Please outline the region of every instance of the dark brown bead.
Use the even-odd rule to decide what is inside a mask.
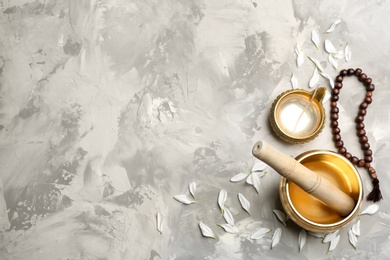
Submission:
[[[375,86],[373,84],[369,84],[368,86],[367,84],[366,90],[370,92],[374,91],[375,90]]]
[[[372,83],[372,79],[371,78],[367,78],[364,82],[364,85],[368,86],[369,85]]]
[[[369,169],[371,167],[370,163],[366,162],[364,166],[364,168]]]
[[[339,96],[335,95],[334,94],[331,98],[331,101],[333,101],[337,102],[339,100]]]
[[[366,96],[364,100],[364,102],[368,103],[366,104],[371,104],[372,102],[372,98],[367,96]],[[370,93],[369,91],[368,93]]]
[[[355,156],[353,156],[350,160],[353,164],[357,164],[359,161],[359,159]]]
[[[344,155],[347,151],[345,147],[342,147],[338,149],[338,153]]]
[[[355,118],[355,122],[358,123],[360,123],[364,121],[364,117],[359,115]]]
[[[375,178],[373,179],[377,178],[376,171],[373,167],[370,167],[368,170],[372,178]]]
[[[334,121],[338,120],[339,118],[338,114],[331,114],[331,120]]]
[[[337,128],[333,128],[332,131],[333,134],[339,134],[340,132],[340,128],[336,127]]]
[[[344,85],[340,82],[335,82],[334,87],[334,89],[338,89],[338,90],[342,88],[343,86]]]
[[[368,149],[364,151],[364,155],[367,156],[371,156],[372,154],[372,150],[370,149]]]
[[[365,150],[369,149],[370,148],[370,144],[368,143],[362,143],[361,146],[362,149]]]
[[[346,152],[344,156],[345,156],[346,159],[350,160],[352,157],[351,153],[347,152]]]
[[[371,98],[373,94],[372,92],[367,92],[366,95],[366,97],[370,97]]]
[[[337,148],[340,148],[344,146],[344,142],[341,140],[337,141],[336,140],[335,144]]]
[[[360,104],[359,108],[362,109],[367,109],[368,105],[366,102],[364,102]]]
[[[333,137],[333,141],[336,141],[334,142],[339,141],[341,140],[341,135],[339,134],[335,134]]]
[[[368,142],[368,137],[366,136],[363,136],[359,137],[359,141],[362,145],[363,144]]]
[[[347,74],[349,75],[353,75],[355,71],[353,70],[355,69],[350,68],[349,70],[348,68]]]
[[[365,116],[367,112],[366,109],[360,109],[358,113],[359,115],[364,116]]]
[[[331,121],[331,126],[332,128],[337,127],[338,127],[338,122],[336,121]]]
[[[364,158],[365,162],[371,163],[373,160],[374,159],[370,156],[365,156]]]
[[[362,72],[363,71],[359,68],[357,68],[354,73],[355,76],[360,76]]]
[[[363,129],[359,130],[358,130],[357,134],[359,137],[364,136],[366,135],[366,131]]]
[[[332,90],[332,95],[339,95],[340,91],[339,89],[335,88],[333,89]]]
[[[343,81],[343,77],[339,75],[339,76],[336,77],[335,81],[338,82],[342,82]]]
[[[365,127],[364,123],[358,123],[356,126],[356,130],[364,129]]]
[[[331,102],[330,105],[331,103],[331,107],[337,107],[337,102]]]
[[[344,77],[344,75],[345,77],[348,73],[346,69],[344,69],[340,71],[339,75]]]
[[[337,113],[335,114],[339,113],[339,108],[337,107],[333,107],[335,108],[331,108],[331,113]]]
[[[365,161],[362,159],[361,158],[358,162],[358,166],[361,167],[365,166]]]
[[[367,75],[365,73],[361,73],[358,79],[359,79],[359,81],[363,82],[367,79]]]

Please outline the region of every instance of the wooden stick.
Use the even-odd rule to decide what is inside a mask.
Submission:
[[[328,180],[315,173],[288,155],[276,149],[267,143],[260,141],[254,145],[252,152],[255,157],[261,160],[270,166],[282,176],[296,184],[305,191],[312,195],[337,212],[341,216],[347,216],[354,208],[356,203],[351,197],[336,187]]]

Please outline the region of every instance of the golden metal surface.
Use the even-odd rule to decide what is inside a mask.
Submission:
[[[326,91],[322,86],[312,92],[310,92],[300,89],[290,90],[283,93],[276,98],[272,105],[269,119],[272,128],[278,137],[289,143],[303,143],[314,139],[323,130],[325,119],[325,111],[321,103]]]
[[[283,177],[280,184],[280,195],[282,204],[286,212],[294,222],[303,228],[315,232],[331,232],[339,229],[349,223],[357,214],[363,198],[363,192],[361,179],[359,174],[355,167],[347,160],[342,156],[330,151],[316,150],[318,151],[310,151],[299,155],[296,159],[305,166],[333,183],[337,187],[349,195],[356,201],[356,205],[353,211],[347,217],[342,217],[313,196],[307,193],[293,183],[288,181]]]

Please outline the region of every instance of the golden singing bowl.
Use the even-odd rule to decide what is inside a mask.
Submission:
[[[301,227],[307,230],[315,232],[332,232],[341,228],[348,224],[357,215],[363,199],[363,192],[362,181],[358,172],[354,166],[346,159],[342,156],[331,151],[321,150],[314,150],[303,153],[295,159],[311,170],[332,182],[334,185],[354,199],[356,203],[355,207],[349,215],[342,217],[323,203],[303,190],[294,183],[282,178],[280,184],[280,196],[281,202],[285,211],[292,220]]]
[[[325,87],[321,87],[311,92],[300,89],[291,90],[284,92],[277,97],[273,103],[271,109],[269,119],[271,127],[278,137],[284,141],[292,144],[303,143],[310,141],[317,137],[324,127],[325,117],[325,111],[322,102],[326,92]]]

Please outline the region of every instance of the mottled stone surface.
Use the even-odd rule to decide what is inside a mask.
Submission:
[[[335,1],[283,0],[267,1],[252,0],[178,1],[165,0],[129,1],[14,0],[0,2],[0,215],[0,259],[7,259],[293,259],[386,259],[390,254],[389,167],[390,87],[389,1]],[[327,149],[335,151],[328,123],[315,141],[300,145],[286,145],[273,135],[268,125],[268,113],[273,100],[282,92],[291,89],[290,79],[293,72],[300,88],[309,90],[309,83],[315,66],[308,58],[298,69],[294,49],[297,44],[307,57],[316,57],[332,79],[338,72],[330,64],[323,44],[325,39],[331,40],[337,50],[344,51],[347,42],[352,52],[351,60],[337,59],[338,69],[360,67],[372,78],[376,88],[365,122],[384,198],[376,214],[361,216],[361,233],[355,250],[348,241],[348,232],[357,219],[339,232],[340,242],[332,252],[328,253],[329,244],[309,235],[302,250],[298,251],[298,235],[301,229],[290,220],[284,225],[276,219],[273,209],[282,210],[278,195],[279,176],[271,169],[261,179],[259,194],[246,182],[233,183],[228,180],[239,172],[248,172],[257,161],[250,153],[255,141],[264,140],[293,156],[312,149]],[[353,121],[364,94],[362,84],[348,78],[340,96],[340,120],[342,135],[348,149],[361,157]],[[225,206],[230,209],[239,233],[228,234],[215,224],[225,223],[216,200],[221,188],[229,193]],[[188,187],[189,182],[196,182],[195,204],[183,205],[172,198],[179,194],[189,194]],[[201,220],[215,232],[216,239],[203,238],[197,225]],[[251,203],[251,216],[242,209],[237,199],[237,193],[242,193]],[[261,226],[273,230],[258,241],[249,237]],[[278,228],[282,229],[281,241],[271,250],[272,232]],[[372,187],[367,173],[360,168],[366,195]],[[318,50],[310,40],[312,30],[317,30],[321,43]],[[323,34],[336,19],[342,19],[333,32]],[[156,213],[162,215],[162,233],[157,230]],[[318,84],[332,90],[327,79],[321,77]],[[328,115],[329,99],[323,101]],[[364,201],[362,210],[372,203]]]

